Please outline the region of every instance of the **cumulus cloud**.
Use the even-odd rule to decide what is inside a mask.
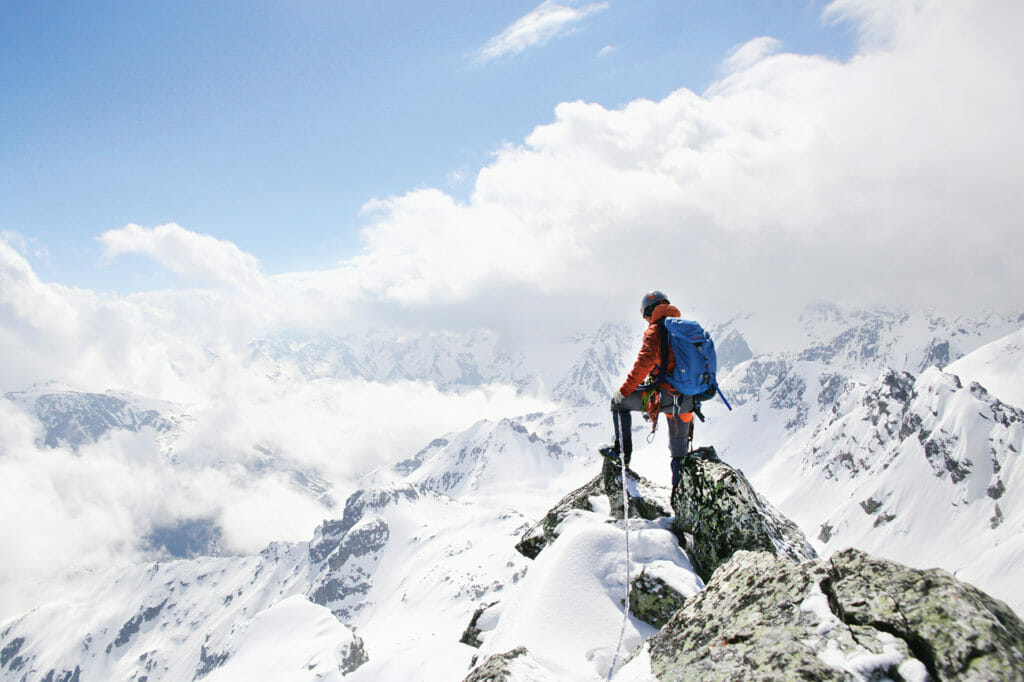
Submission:
[[[338,298],[338,277],[310,283],[300,275],[267,280],[259,297],[244,291],[164,291],[123,297],[102,296],[41,281],[22,255],[0,240],[0,395],[51,379],[84,391],[129,390],[139,400],[156,397],[179,402],[158,409],[183,416],[184,431],[169,439],[152,431],[114,431],[75,450],[42,446],[43,429],[34,414],[0,398],[0,513],[9,521],[0,532],[0,544],[6,548],[0,581],[40,578],[71,566],[98,566],[147,558],[146,537],[156,529],[200,519],[219,526],[225,551],[254,553],[273,540],[306,541],[321,520],[335,514],[359,476],[376,467],[410,456],[435,437],[466,428],[478,420],[547,409],[550,404],[502,385],[482,386],[466,392],[446,393],[427,383],[332,379],[309,380],[285,359],[275,364],[254,355],[250,343],[271,327],[296,328],[306,315],[331,321],[330,298]],[[350,326],[334,320],[333,332],[350,332]]]
[[[244,252],[231,242],[187,230],[175,224],[167,224],[150,229],[133,224],[105,232],[100,238],[107,256],[111,258],[124,254],[141,254],[149,257],[186,281],[206,285],[219,285],[242,290],[253,291],[260,289],[264,283],[257,259],[250,254]]]
[[[490,39],[477,55],[478,61],[485,62],[521,53],[530,48],[542,45],[563,34],[589,15],[608,7],[608,2],[592,2],[577,6],[561,4],[552,0],[545,0],[536,8],[516,21],[499,34]]]
[[[633,320],[636,294],[653,287],[668,291],[693,314],[722,319],[741,311],[822,299],[851,304],[885,302],[912,306],[1015,307],[1024,279],[1014,259],[1021,243],[1023,141],[1017,119],[1024,106],[1021,45],[1016,35],[1024,7],[1009,0],[975,3],[838,0],[824,12],[828,20],[852,22],[864,38],[859,52],[846,62],[783,52],[771,37],[754,38],[728,57],[721,78],[701,94],[683,88],[658,101],[636,100],[617,110],[586,102],[564,102],[520,144],[505,146],[479,171],[466,201],[429,187],[366,204],[362,252],[332,270],[264,277],[256,260],[233,244],[171,224],[152,228],[129,225],[101,236],[108,255],[144,254],[191,282],[212,284],[215,289],[144,294],[121,300],[41,282],[18,251],[0,241],[0,342],[13,358],[11,385],[51,371],[70,383],[113,381],[127,390],[154,387],[165,394],[186,395],[216,365],[244,365],[246,342],[266,329],[303,327],[323,331],[393,326],[457,329],[494,328],[507,337],[559,339],[617,316]],[[560,6],[544,2],[522,26],[533,26]],[[603,4],[568,6],[572,17],[603,8]]]
[[[863,37],[860,52],[846,62],[784,52],[776,39],[762,35],[735,49],[723,64],[723,76],[701,94],[683,88],[658,101],[636,100],[617,110],[582,101],[558,104],[551,122],[539,126],[520,144],[505,146],[476,176],[472,194],[463,202],[441,189],[422,189],[366,204],[363,251],[334,270],[262,278],[255,259],[226,243],[173,225],[148,230],[134,225],[103,235],[109,253],[146,253],[183,276],[217,283],[235,291],[260,289],[249,322],[335,326],[399,321],[454,328],[490,325],[509,335],[526,328],[555,337],[633,309],[636,293],[654,287],[673,292],[693,313],[722,318],[739,311],[824,298],[847,304],[887,302],[911,306],[1013,307],[1012,293],[1024,283],[1012,255],[1020,244],[1022,138],[1016,120],[1022,108],[1021,48],[1013,27],[1022,25],[1020,3],[877,2],[872,0],[839,0],[826,7],[826,19],[853,23]],[[503,45],[530,44],[526,37],[544,35],[539,26],[564,26],[604,5],[562,7],[548,2],[509,29]],[[235,315],[253,307],[231,298]]]
[[[886,302],[911,306],[1012,307],[1024,281],[1015,256],[1021,245],[1022,138],[1017,120],[1024,107],[1021,46],[1010,27],[1024,26],[1024,7],[1014,2],[963,3],[841,1],[828,6],[829,19],[855,22],[865,36],[859,53],[846,62],[778,51],[778,41],[764,36],[742,46],[726,61],[725,75],[702,94],[682,89],[659,101],[637,100],[618,110],[578,101],[558,105],[553,122],[537,127],[522,144],[506,147],[478,174],[473,195],[463,204],[436,190],[423,190],[372,204],[364,253],[348,265],[372,275],[372,294],[421,306],[458,300],[483,310],[494,291],[515,289],[524,303],[518,324],[542,307],[570,300],[569,308],[601,317],[652,285],[677,292],[712,315],[727,317],[734,311],[822,298],[850,304]]]

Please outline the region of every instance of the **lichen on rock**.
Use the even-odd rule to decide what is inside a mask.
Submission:
[[[652,671],[659,680],[747,680],[802,679],[811,680],[906,679],[1010,681],[1024,679],[1024,623],[1005,605],[942,570],[917,570],[852,549],[841,551],[828,560],[812,560],[797,564],[766,552],[740,551],[717,570],[705,589],[687,602],[649,643]]]
[[[672,506],[675,513],[674,529],[680,538],[685,538],[686,546],[698,574],[705,581],[709,580],[716,568],[728,560],[736,550],[767,551],[794,561],[800,561],[816,557],[815,552],[800,529],[775,509],[756,492],[741,472],[725,463],[689,457],[682,462],[680,481],[672,495]]]
[[[852,549],[847,549],[834,555],[829,563],[829,582],[824,586],[840,618],[847,624],[872,627],[906,641],[935,680],[1024,680],[1024,623],[1007,605],[941,569],[917,570]]]
[[[664,626],[671,618],[685,603],[686,597],[660,578],[643,571],[631,582],[629,602],[630,612],[639,619],[657,628]]]

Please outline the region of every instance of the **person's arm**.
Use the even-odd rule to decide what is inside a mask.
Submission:
[[[660,342],[657,325],[652,323],[645,333],[640,351],[632,369],[619,390],[621,395],[628,396],[645,380],[660,360]]]

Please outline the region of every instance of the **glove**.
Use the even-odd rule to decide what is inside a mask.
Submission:
[[[612,396],[611,401],[613,405],[618,405],[625,399],[621,392],[617,390]]]

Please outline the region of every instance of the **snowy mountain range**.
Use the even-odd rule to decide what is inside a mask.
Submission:
[[[498,335],[490,331],[469,334],[435,333],[397,337],[389,332],[375,331],[364,335],[303,335],[281,334],[254,341],[250,347],[253,358],[268,361],[280,372],[294,370],[307,379],[340,378],[356,377],[386,383],[402,380],[430,382],[442,390],[453,390],[491,383],[502,383],[523,388],[535,380],[535,375],[526,369],[524,358],[504,347]]]
[[[463,432],[440,434],[423,448],[343,484],[354,492],[305,542],[276,542],[257,555],[225,556],[216,517],[138,538],[156,560],[70,571],[51,579],[0,584],[0,679],[233,679],[460,680],[485,655],[530,640],[532,679],[603,679],[616,655],[627,572],[622,553],[624,528],[606,523],[606,503],[569,515],[555,544],[533,563],[514,549],[518,540],[564,494],[594,476],[602,464],[595,447],[612,436],[606,398],[619,385],[638,347],[641,329],[607,325],[569,342],[576,358],[561,377],[551,381],[488,334],[477,337],[436,336],[408,341],[275,338],[252,343],[254,360],[312,381],[350,378],[427,381],[448,392],[488,383],[550,387],[560,409],[479,422]],[[1024,593],[1013,578],[1024,566],[1024,509],[1018,502],[1024,468],[1017,463],[1024,444],[1024,316],[949,319],[933,314],[878,310],[847,311],[826,305],[811,307],[789,325],[751,315],[709,325],[719,348],[722,387],[735,409],[729,413],[718,400],[704,406],[708,421],[696,426],[696,443],[714,445],[724,461],[743,470],[760,493],[799,526],[821,557],[850,545],[918,568],[943,567],[1024,613]],[[38,446],[88,452],[120,432],[153,434],[172,468],[192,425],[189,409],[125,395],[40,387],[5,397],[39,422]],[[659,521],[635,521],[629,527],[635,551],[630,577],[647,567],[690,597],[705,586],[671,530]],[[655,482],[668,483],[668,458],[663,434],[645,444],[649,426],[637,419],[633,467]],[[300,494],[317,500],[333,483],[272,454],[262,457],[259,473],[285,476]],[[624,629],[624,648],[635,648],[658,630],[633,618]],[[481,650],[461,642],[471,621],[482,634]],[[654,678],[633,664],[616,673],[617,680]]]
[[[182,421],[187,416],[174,414],[174,406],[156,401],[144,401],[135,396],[107,393],[99,394],[82,392],[54,384],[33,387],[26,391],[8,393],[4,397],[36,415],[45,431],[41,442],[51,448],[63,443],[74,449],[86,443],[94,443],[107,433],[116,430],[138,431],[148,427],[161,434],[174,434],[182,431]]]

